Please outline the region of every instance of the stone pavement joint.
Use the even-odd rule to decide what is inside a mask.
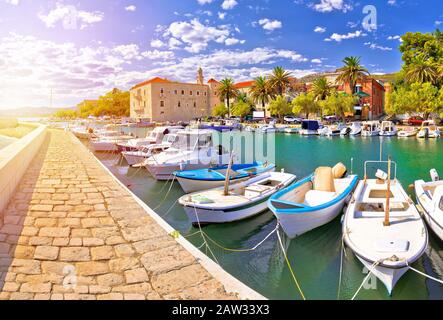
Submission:
[[[0,215],[0,299],[88,300],[139,299],[237,299],[236,295],[227,293],[222,285],[198,263],[196,259],[163,230],[109,174],[100,165],[84,146],[80,144],[72,134],[57,130],[48,130],[48,135],[39,153],[28,168],[7,208]]]

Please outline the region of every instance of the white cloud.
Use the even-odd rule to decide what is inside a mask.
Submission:
[[[218,12],[218,16],[220,20],[224,20],[226,16],[226,12]]]
[[[399,42],[403,42],[403,39],[402,41],[401,36],[397,35],[393,35],[395,36],[389,36],[388,35],[387,40],[398,40]]]
[[[326,32],[326,28],[324,27],[316,26],[314,30],[314,32],[318,33],[322,33]]]
[[[136,6],[134,5],[130,5],[126,7],[125,8],[126,11],[130,11],[132,12],[136,11]]]
[[[131,60],[139,57],[140,54],[138,45],[134,44],[131,44],[127,45],[120,45],[113,48],[113,52],[118,54],[122,56],[124,60]]]
[[[61,22],[63,27],[66,29],[83,29],[95,23],[102,21],[104,18],[104,13],[99,11],[90,12],[86,11],[78,10],[75,6],[69,5],[57,4],[55,8],[51,10],[46,14],[42,13],[38,14],[39,19],[43,21],[48,28],[54,28],[58,22]]]
[[[170,49],[174,50],[179,49],[182,44],[182,42],[174,38],[170,38],[168,42],[168,45]]]
[[[321,64],[322,62],[322,60],[320,59],[312,59],[311,62],[317,64]]]
[[[197,0],[200,5],[209,4],[213,2],[213,0]]]
[[[228,46],[236,45],[237,44],[244,44],[245,42],[245,40],[241,40],[234,38],[229,38],[225,40],[225,44]]]
[[[197,19],[194,19],[189,22],[183,21],[173,22],[168,28],[163,36],[172,37],[186,44],[185,50],[194,53],[198,53],[207,48],[209,42],[213,41],[219,43],[223,43],[230,36],[230,32],[227,26],[220,26],[216,27],[204,25]]]
[[[330,12],[335,10],[345,12],[349,11],[353,9],[351,3],[347,3],[343,0],[320,0],[320,2],[315,4],[313,3],[309,4],[310,7],[316,11],[321,12]]]
[[[169,60],[174,59],[175,56],[173,52],[171,51],[160,51],[156,49],[152,51],[145,51],[141,53],[142,56],[148,59],[155,60],[159,59],[164,60]]]
[[[361,37],[367,36],[367,34],[359,30],[345,34],[342,34],[334,33],[328,38],[324,39],[324,41],[333,41],[340,42],[343,40],[351,39]]]
[[[225,10],[228,10],[233,9],[236,5],[237,7],[238,2],[235,0],[224,0],[224,2],[223,2],[221,7]]]
[[[20,0],[4,0],[5,3],[17,6],[18,5],[19,5]]]
[[[436,21],[435,22],[435,26],[437,26],[437,27],[441,25],[443,22],[443,21],[438,20]]]
[[[272,32],[273,31],[276,29],[282,28],[282,24],[281,21],[275,20],[271,20],[267,18],[266,18],[258,21],[258,24],[264,29]]]
[[[163,41],[162,41],[158,39],[154,39],[156,40],[152,40],[150,44],[152,46],[150,47],[156,48],[160,48],[166,45],[165,44]]]
[[[396,5],[396,0],[389,0],[387,1],[388,5],[390,5],[392,6]]]
[[[364,43],[364,45],[369,47],[370,49],[375,50],[387,51],[391,51],[394,50],[390,47],[387,47],[379,45],[374,43],[369,42],[365,42],[367,43]]]

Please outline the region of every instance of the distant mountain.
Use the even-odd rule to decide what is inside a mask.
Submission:
[[[47,116],[51,115],[57,111],[61,109],[58,108],[42,107],[22,107],[24,108],[8,109],[0,109],[0,116],[7,117],[38,117]],[[70,107],[68,108],[63,108],[66,109],[71,109],[73,110],[77,108],[75,107]]]

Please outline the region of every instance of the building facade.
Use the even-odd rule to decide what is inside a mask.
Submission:
[[[182,121],[186,122],[196,118],[211,116],[213,107],[221,103],[216,93],[219,83],[212,79],[206,84],[204,83],[203,72],[200,67],[197,74],[197,79],[196,83],[185,83],[169,81],[169,80],[157,77],[136,85],[130,89],[130,117],[136,119],[144,119],[154,122],[177,122]]]

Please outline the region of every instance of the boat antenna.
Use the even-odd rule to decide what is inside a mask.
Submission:
[[[387,185],[386,196],[386,200],[385,217],[383,225],[386,227],[390,226],[390,219],[389,215],[390,211],[390,198],[391,190],[390,192],[391,182],[391,158],[389,155],[388,160],[388,172]]]
[[[380,138],[380,160],[379,160],[381,163],[383,156],[382,158],[383,154],[383,141],[381,137]]]
[[[225,180],[224,187],[224,196],[228,196],[229,194],[229,190],[230,174],[233,162],[234,153],[232,151],[231,153],[229,163],[227,168]]]
[[[354,159],[355,158],[351,157],[351,176],[353,173],[353,165]]]

